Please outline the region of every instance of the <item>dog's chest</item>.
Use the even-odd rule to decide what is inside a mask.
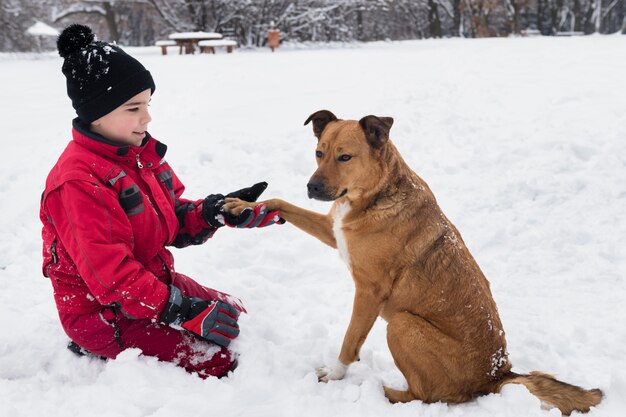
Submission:
[[[345,262],[349,269],[351,269],[350,264],[350,258],[347,243],[343,229],[343,220],[347,214],[350,210],[350,205],[347,203],[343,203],[335,206],[333,213],[333,231],[336,242],[337,248],[339,252],[341,259]]]

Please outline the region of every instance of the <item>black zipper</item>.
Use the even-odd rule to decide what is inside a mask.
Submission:
[[[57,264],[58,262],[58,256],[56,252],[57,241],[55,237],[51,245],[50,251],[52,258],[52,262],[47,265],[46,268],[46,277],[50,279],[50,275],[49,271],[52,265]]]

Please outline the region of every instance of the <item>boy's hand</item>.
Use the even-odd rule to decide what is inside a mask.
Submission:
[[[260,182],[250,187],[241,189],[230,193],[225,196],[221,194],[215,194],[207,196],[203,203],[202,215],[206,222],[213,227],[218,228],[226,225],[237,228],[243,228],[264,227],[280,221],[279,213],[269,211],[265,203],[254,203],[267,187],[267,182]],[[243,206],[235,211],[230,210],[227,203],[230,201],[237,201],[246,202],[247,206]]]
[[[225,196],[225,198],[236,198],[240,199],[244,201],[255,202],[268,186],[267,182],[259,182],[250,187],[241,189],[230,193]]]
[[[239,312],[236,308],[224,302],[215,300],[205,300],[195,297],[183,296],[178,288],[171,284],[169,301],[160,317],[160,322],[176,326],[180,326],[201,338],[227,348],[231,341],[239,335],[239,327],[237,321]]]

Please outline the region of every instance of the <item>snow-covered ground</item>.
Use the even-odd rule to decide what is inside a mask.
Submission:
[[[417,41],[319,48],[243,51],[196,56],[160,55],[157,48],[129,48],[152,72],[158,86],[153,98],[151,134],[169,145],[167,158],[187,186],[188,197],[227,192],[265,179],[270,184],[265,196],[283,198],[310,209],[326,212],[330,204],[306,199],[306,183],[314,168],[314,139],[310,126],[301,126],[309,114],[325,107],[340,117],[354,119],[370,114],[395,117],[392,138],[410,165],[430,184],[445,213],[456,224],[490,281],[508,337],[510,356],[515,372],[542,370],[574,384],[602,388],[607,398],[589,415],[617,417],[626,413],[626,54],[626,36]],[[0,416],[325,416],[557,416],[560,412],[542,410],[538,401],[521,386],[508,386],[503,392],[460,405],[411,403],[391,406],[382,394],[382,383],[398,389],[407,386],[386,347],[384,322],[378,321],[362,349],[361,361],[351,367],[344,381],[318,384],[313,369],[336,358],[351,311],[353,287],[348,271],[336,252],[287,224],[260,230],[221,230],[206,245],[175,251],[177,269],[198,279],[201,283],[242,297],[250,314],[241,318],[242,334],[233,347],[241,353],[239,369],[229,378],[204,380],[131,350],[108,362],[76,357],[66,349],[67,339],[58,322],[50,285],[41,275],[39,200],[45,177],[68,140],[73,115],[57,55],[0,55],[0,108],[2,157],[0,181]]]

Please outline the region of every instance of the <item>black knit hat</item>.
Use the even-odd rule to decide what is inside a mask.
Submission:
[[[141,92],[149,88],[154,93],[155,85],[151,75],[139,61],[127,54],[120,48],[115,45],[95,40],[95,36],[89,27],[76,24],[67,27],[58,37],[57,46],[60,56],[65,59],[61,69],[67,80],[67,93],[78,116],[84,123],[90,123],[107,114]]]

